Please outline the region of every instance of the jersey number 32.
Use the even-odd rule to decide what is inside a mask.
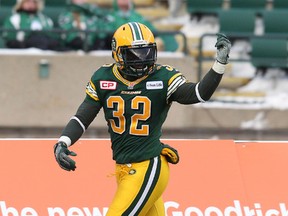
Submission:
[[[151,115],[151,102],[149,98],[144,96],[135,96],[131,101],[130,107],[128,109],[136,110],[140,110],[140,104],[143,108],[141,113],[135,113],[135,114],[131,116],[131,123],[132,124],[128,125],[129,129],[129,134],[133,135],[144,136],[148,136],[149,134],[149,125],[145,124],[144,124],[139,127],[139,121],[146,121]],[[126,124],[127,121],[124,114],[127,109],[125,106],[125,100],[120,96],[110,96],[107,100],[107,108],[114,109],[113,112],[113,117],[117,119],[117,124],[115,120],[116,119],[110,119],[110,124],[113,131],[114,132],[120,134],[124,133],[126,129],[127,125]]]

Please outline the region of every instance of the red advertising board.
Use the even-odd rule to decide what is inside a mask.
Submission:
[[[236,143],[232,140],[162,140],[178,149],[180,156],[180,162],[176,165],[170,165],[171,173],[169,184],[164,196],[166,215],[175,216],[288,216],[288,175],[287,171],[288,161],[288,142],[246,142]],[[114,163],[109,140],[81,140],[70,148],[78,154],[75,158],[77,167],[76,172],[66,172],[59,167],[54,158],[53,151],[54,139],[44,140],[40,139],[32,140],[26,139],[22,140],[0,139],[0,216],[104,216],[111,201],[116,188],[114,173]]]

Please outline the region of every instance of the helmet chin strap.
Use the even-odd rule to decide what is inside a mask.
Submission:
[[[144,76],[148,74],[144,74],[140,76],[136,76],[130,75],[124,72],[119,67],[118,70],[123,78],[124,78],[129,81],[134,81],[138,79],[143,77]],[[140,72],[141,72],[146,69],[148,69],[148,68],[146,65],[144,69],[136,69],[130,66],[128,67],[135,72],[136,75],[138,70]]]
[[[138,77],[136,76],[130,76],[124,73],[123,72],[123,71],[118,68],[119,71],[122,77],[129,81],[134,81],[138,79]]]

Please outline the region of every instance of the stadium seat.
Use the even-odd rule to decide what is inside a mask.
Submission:
[[[193,15],[197,16],[208,15],[212,14],[213,15],[217,15],[218,11],[223,9],[222,8],[223,4],[223,0],[187,0],[187,10],[193,17]]]
[[[0,9],[0,26],[1,28],[3,24],[5,19],[12,13],[12,8],[9,6],[1,6]]]
[[[68,1],[69,0],[46,0],[45,2],[45,6],[55,6],[62,7],[66,5],[67,5]]]
[[[247,8],[256,9],[260,9],[258,8],[264,9],[266,7],[267,1],[265,0],[230,0],[230,8],[241,8],[246,9],[244,8],[249,9]]]
[[[267,0],[230,0],[230,8],[233,9],[244,9],[254,11],[256,14],[261,16],[262,12],[266,10],[267,4]]]
[[[7,47],[5,45],[5,43],[2,37],[0,35],[0,49],[3,48]]]
[[[0,6],[0,28],[2,28],[4,23],[4,21],[12,12],[12,7],[8,6]],[[2,32],[0,29],[0,48],[5,48],[5,46],[6,48],[5,43],[2,37],[1,38]]]
[[[230,9],[228,10],[223,10],[219,11],[218,15],[219,21],[219,27],[220,25],[219,31],[228,35],[232,36],[236,38],[246,38],[254,34],[255,26],[255,14],[253,11],[242,9]]]
[[[283,9],[287,10],[288,8],[288,1],[286,0],[273,0],[273,8],[276,9]]]
[[[52,6],[62,6],[67,5],[65,4],[69,1],[67,0],[45,0],[45,5]],[[3,6],[14,6],[16,2],[15,0],[0,0],[0,7]]]
[[[16,1],[10,0],[0,0],[0,8],[4,6],[10,6],[11,7],[15,5]]]
[[[274,10],[267,11],[263,13],[263,17],[264,31],[265,34],[283,34],[288,35],[288,10],[278,10],[272,9]]]
[[[155,4],[156,0],[133,0],[133,2],[136,8],[137,7],[147,7],[151,6],[151,7],[155,6]],[[113,5],[113,1],[115,0],[88,0],[89,3],[94,3],[99,6],[102,7],[112,7]]]
[[[53,21],[55,27],[58,27],[58,18],[61,12],[65,10],[66,9],[65,5],[64,7],[54,6],[46,6],[43,11],[44,14],[50,17]]]
[[[257,38],[252,38],[251,41],[251,62],[257,69],[258,70],[264,70],[264,71],[269,68],[279,68],[287,70],[288,68],[288,60],[287,41],[286,39],[259,37]]]

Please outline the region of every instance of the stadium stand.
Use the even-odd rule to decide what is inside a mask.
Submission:
[[[0,3],[1,8],[3,6],[7,6],[11,7],[15,5],[15,1],[9,0],[1,0]]]
[[[222,10],[218,12],[219,22],[219,31],[231,36],[233,35],[237,38],[241,38],[242,37],[246,38],[254,34],[255,28],[255,14],[254,12],[250,10],[240,9],[230,9],[228,10]]]
[[[186,0],[187,13],[193,13],[191,14],[204,13],[201,15],[217,15],[214,17],[217,22],[213,23],[219,25],[219,31],[226,33],[229,36],[234,35],[235,37],[246,34],[251,35],[251,49],[249,53],[249,58],[242,62],[238,62],[232,52],[230,57],[231,61],[221,82],[220,89],[225,91],[217,91],[213,97],[213,100],[223,101],[227,102],[241,100],[251,103],[250,101],[262,101],[265,96],[264,92],[260,91],[256,91],[237,92],[240,86],[244,86],[251,81],[254,77],[245,77],[246,69],[243,65],[246,63],[252,64],[260,70],[267,68],[274,67],[287,68],[287,41],[279,36],[277,40],[269,37],[279,33],[284,35],[288,33],[288,27],[285,23],[288,9],[288,0]],[[44,85],[51,86],[62,86],[54,84],[61,81],[61,77],[72,70],[73,76],[67,75],[70,78],[78,81],[82,79],[84,74],[76,73],[84,68],[87,78],[97,63],[101,65],[103,61],[110,60],[110,56],[100,56],[96,58],[88,53],[85,58],[72,54],[59,53],[49,56],[40,52],[36,55],[14,56],[12,55],[6,56],[2,54],[4,59],[4,64],[3,68],[8,68],[8,72],[6,76],[14,77],[18,73],[30,82],[32,77],[36,74],[39,62],[44,57],[48,59],[51,65],[50,77],[45,80],[37,80],[33,78],[33,83],[28,86],[39,89]],[[167,59],[170,63],[182,71],[187,72],[186,76],[196,80],[198,65],[201,65],[203,73],[211,67],[211,63],[214,59],[215,51],[213,51],[203,49],[199,57],[199,48],[189,46],[190,55],[182,56],[180,62],[178,58]],[[165,1],[151,0],[135,0],[135,9],[151,21],[157,21],[169,17],[169,10],[162,3]],[[63,10],[66,4],[66,0],[45,0],[45,6],[44,13],[51,17],[56,24],[58,15]],[[0,25],[6,16],[8,16],[16,0],[0,0]],[[262,17],[265,30],[264,35],[260,37],[252,34],[256,27],[255,20],[259,19],[258,12],[264,13]],[[156,26],[161,30],[177,31],[181,29],[181,24],[171,22],[167,24],[159,22]],[[90,0],[91,3],[95,3],[101,7],[110,8],[112,5],[113,0]],[[55,112],[53,107],[47,103],[54,103],[53,99],[44,102],[40,101],[45,105],[40,104],[47,113]],[[61,118],[44,120],[49,127],[56,127],[63,121]],[[236,125],[235,121],[228,120],[223,123],[221,118],[221,124],[225,126],[226,132],[231,130],[231,124]],[[199,39],[202,35],[191,35],[191,44],[199,44]],[[25,122],[21,117],[22,126],[34,127],[39,125],[27,121]],[[237,75],[233,71],[235,64],[241,64],[241,68]],[[210,128],[215,118],[201,124]],[[197,31],[193,23],[187,33]],[[265,10],[267,3],[272,5],[273,10]],[[29,111],[33,111],[28,103],[24,103],[21,109],[25,110],[25,105],[29,106]],[[24,67],[29,76],[20,73]],[[218,116],[219,109],[214,112],[211,108],[209,116],[215,112]],[[0,34],[0,48],[4,47]],[[19,123],[19,121],[12,121],[12,127]],[[69,113],[73,111],[64,109],[63,113]],[[73,87],[72,90],[81,88],[84,82],[77,88]],[[206,28],[199,29],[204,32],[210,28]],[[169,125],[175,126],[173,119]],[[4,87],[10,84],[6,80]],[[197,107],[193,112],[200,112]],[[10,123],[7,117],[5,124]],[[66,107],[74,108],[73,104]],[[28,52],[38,52],[33,49]],[[82,100],[82,93],[81,91],[79,96]],[[238,110],[233,115],[238,116]],[[252,113],[249,119],[255,117]],[[28,100],[33,99],[29,94]],[[208,48],[212,45],[208,41]],[[16,60],[20,64],[13,64]],[[191,62],[191,56],[195,57]],[[227,15],[229,19],[224,20]],[[250,99],[245,101],[245,97]],[[268,110],[270,116],[272,112]],[[160,56],[162,62],[163,57]],[[59,101],[57,98],[55,103]],[[20,126],[19,130],[23,130]],[[207,43],[205,40],[203,44]]]
[[[69,1],[67,0],[46,0],[45,3],[45,5],[54,6],[62,6],[67,5],[65,4]],[[1,6],[7,6],[12,7],[14,6],[16,1],[12,0],[1,0],[0,3]]]
[[[62,7],[66,6],[66,5],[68,2],[68,0],[46,0],[45,3],[46,6],[55,6]]]
[[[267,1],[265,0],[230,0],[230,8],[235,8],[250,9],[254,9],[252,10],[259,9],[265,9],[267,5]]]
[[[204,15],[212,15],[210,14],[217,16],[218,11],[221,10],[222,10],[223,2],[222,0],[187,0],[187,11],[192,15],[190,16],[195,16],[200,17]]]
[[[287,35],[288,37],[288,19],[287,21],[288,15],[288,10],[284,10],[272,9],[274,10],[265,11],[263,14],[263,20],[264,30],[264,34],[269,35],[267,34]]]
[[[2,26],[5,19],[7,17],[11,14],[11,6],[0,6],[0,27]],[[5,48],[5,43],[1,36],[1,31],[0,33],[0,48]],[[2,1],[1,2],[2,4]]]
[[[58,26],[58,18],[61,12],[65,10],[65,5],[61,6],[54,6],[46,5],[43,11],[44,14],[51,18],[53,22],[55,27],[57,28]]]
[[[7,17],[11,14],[12,10],[13,9],[9,6],[0,6],[0,26],[2,26],[6,17]]]
[[[58,18],[60,14],[66,7],[69,2],[69,0],[46,0],[45,2],[45,6],[43,12],[46,15],[50,17],[53,21],[56,28],[58,27]]]
[[[288,7],[288,1],[286,0],[273,0],[273,8],[276,9],[286,9],[287,11]]]
[[[156,0],[134,0],[133,2],[135,5],[136,6],[155,6]],[[95,3],[100,6],[107,7],[111,7],[113,3],[113,0],[87,0],[91,3]]]
[[[288,58],[287,43],[287,39],[261,37],[251,38],[251,45],[252,49],[251,54],[251,60],[252,64],[256,67],[258,71],[264,71],[264,72],[269,68],[280,68],[286,70],[288,69]]]
[[[0,48],[4,48],[5,47],[5,43],[3,39],[2,38],[1,36],[0,38]]]

